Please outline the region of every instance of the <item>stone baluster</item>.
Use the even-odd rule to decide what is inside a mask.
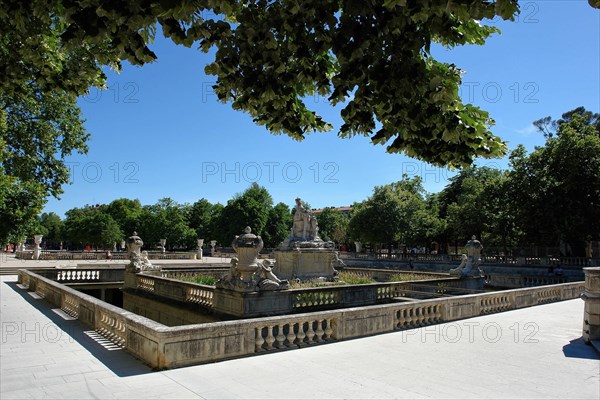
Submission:
[[[265,339],[266,344],[266,348],[267,350],[271,350],[274,342],[275,342],[275,338],[273,335],[273,326],[269,324],[267,332],[268,330],[267,336]]]
[[[321,319],[319,320],[317,320],[317,329],[315,333],[315,341],[318,342],[322,342],[323,340],[324,331],[322,328],[322,324],[323,320]]]
[[[283,327],[285,326],[283,324],[279,324],[278,327],[278,332],[276,337],[275,338],[277,343],[276,343],[275,347],[280,348],[285,348],[285,344],[284,344],[286,337],[283,333],[284,331]]]
[[[315,335],[315,333],[313,330],[313,321],[308,321],[308,328],[306,333],[307,343],[310,344],[313,342],[313,339]]]
[[[256,334],[255,341],[255,352],[261,352],[265,351],[262,346],[265,342],[265,341],[262,335],[262,328],[255,328],[255,336]]]
[[[288,333],[286,338],[287,338],[289,348],[290,347],[295,347],[295,346],[294,342],[296,338],[296,334],[294,333],[295,327],[296,324],[292,323],[290,323]]]
[[[442,307],[441,305],[437,305],[436,308],[436,319],[437,321],[441,321],[442,319]]]
[[[331,339],[333,331],[331,324],[332,320],[326,319],[325,322],[326,326],[325,327],[325,334],[324,339],[327,340]]]
[[[299,323],[298,324],[298,332],[296,336],[297,336],[298,341],[297,343],[299,347],[303,345],[304,344],[304,340],[306,336],[304,330],[304,324],[305,323],[301,322]]]

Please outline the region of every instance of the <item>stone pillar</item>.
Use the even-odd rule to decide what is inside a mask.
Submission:
[[[585,302],[584,310],[583,337],[584,341],[589,344],[591,341],[600,340],[600,267],[595,267],[593,268],[584,268],[585,278],[585,291],[581,297]]]
[[[161,251],[163,253],[165,253],[166,249],[165,250],[166,239],[160,239]]]
[[[39,260],[41,252],[41,248],[40,246],[43,236],[44,235],[34,235],[34,244],[35,242],[34,248],[34,252],[33,254],[34,260]]]
[[[202,260],[203,255],[203,251],[202,247],[203,245],[204,239],[199,239],[197,240],[198,246],[198,250],[197,259]]]

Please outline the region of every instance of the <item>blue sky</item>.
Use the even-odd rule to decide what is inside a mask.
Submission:
[[[108,90],[93,90],[79,101],[91,138],[88,154],[67,158],[73,174],[71,185],[65,185],[61,200],[50,199],[44,211],[53,211],[62,216],[66,210],[88,204],[107,203],[120,197],[137,198],[144,204],[152,204],[162,197],[170,197],[181,203],[191,203],[201,198],[222,204],[255,181],[268,189],[276,203],[280,201],[292,206],[296,197],[301,197],[313,207],[340,206],[363,200],[371,194],[373,187],[399,180],[403,173],[421,176],[428,192],[440,191],[454,173],[404,156],[387,154],[384,147],[372,145],[367,137],[337,138],[337,130],[341,124],[338,108],[330,107],[324,98],[313,98],[306,102],[335,126],[332,132],[311,134],[303,142],[269,134],[265,128],[253,125],[250,115],[232,110],[229,104],[218,103],[211,87],[216,78],[204,75],[204,67],[213,57],[196,49],[177,46],[161,37],[152,45],[159,61],[142,67],[125,66],[120,74],[109,72]],[[591,8],[586,0],[550,1],[520,1],[522,12],[517,22],[492,21],[503,33],[490,38],[484,46],[468,46],[451,49],[435,48],[432,52],[437,59],[454,63],[465,71],[461,93],[463,101],[475,104],[490,112],[497,124],[491,130],[506,141],[511,149],[522,143],[530,150],[544,142],[542,135],[534,131],[532,121],[548,115],[555,118],[579,105],[600,113],[600,11]],[[480,160],[479,165],[506,167],[506,159]]]

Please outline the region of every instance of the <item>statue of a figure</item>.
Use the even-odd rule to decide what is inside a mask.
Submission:
[[[469,276],[482,276],[483,272],[478,268],[481,263],[481,253],[483,249],[482,243],[473,235],[472,237],[465,246],[467,253],[462,255],[461,264],[456,268],[450,270],[450,274],[462,277]]]
[[[142,252],[141,249],[143,245],[142,239],[138,236],[137,237],[137,232],[133,232],[133,235],[128,238],[126,244],[128,255],[130,262],[126,267],[126,271],[129,272],[138,273],[147,270],[151,270],[160,269],[160,267],[156,267],[151,264],[148,258],[148,254],[146,251]]]
[[[343,260],[339,257],[339,253],[336,251],[335,253],[334,251],[334,256],[332,264],[334,268],[334,270],[346,268],[346,265]]]
[[[287,289],[288,282],[279,280],[272,271],[272,266],[269,260],[259,261],[257,256],[264,245],[261,237],[251,233],[251,228],[246,226],[244,234],[235,237],[231,245],[238,256],[232,258],[229,272],[216,282],[215,286],[219,288],[240,291],[276,290]]]
[[[258,287],[262,290],[273,290],[288,289],[288,281],[283,281],[277,278],[277,277],[272,271],[272,265],[271,261],[267,260],[263,260],[259,265],[255,274],[257,281]]]
[[[308,209],[304,207],[300,198],[295,199],[296,204],[296,208],[293,220],[292,234],[294,238],[301,238],[305,240],[309,240],[309,235],[311,223],[311,219],[312,213]]]
[[[283,250],[292,250],[300,248],[309,248],[318,249],[331,248],[335,245],[331,241],[325,242],[319,236],[318,220],[314,213],[303,204],[300,198],[295,199],[296,204],[295,211],[293,218],[293,225],[289,236],[284,241],[279,244],[278,249]]]

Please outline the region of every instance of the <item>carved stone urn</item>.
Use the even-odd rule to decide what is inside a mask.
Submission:
[[[258,267],[258,255],[264,246],[262,238],[259,236],[252,234],[250,227],[246,227],[243,234],[235,237],[232,243],[233,248],[237,254],[238,260],[237,269],[240,275],[241,280],[246,283],[250,283],[252,280],[252,276]]]

